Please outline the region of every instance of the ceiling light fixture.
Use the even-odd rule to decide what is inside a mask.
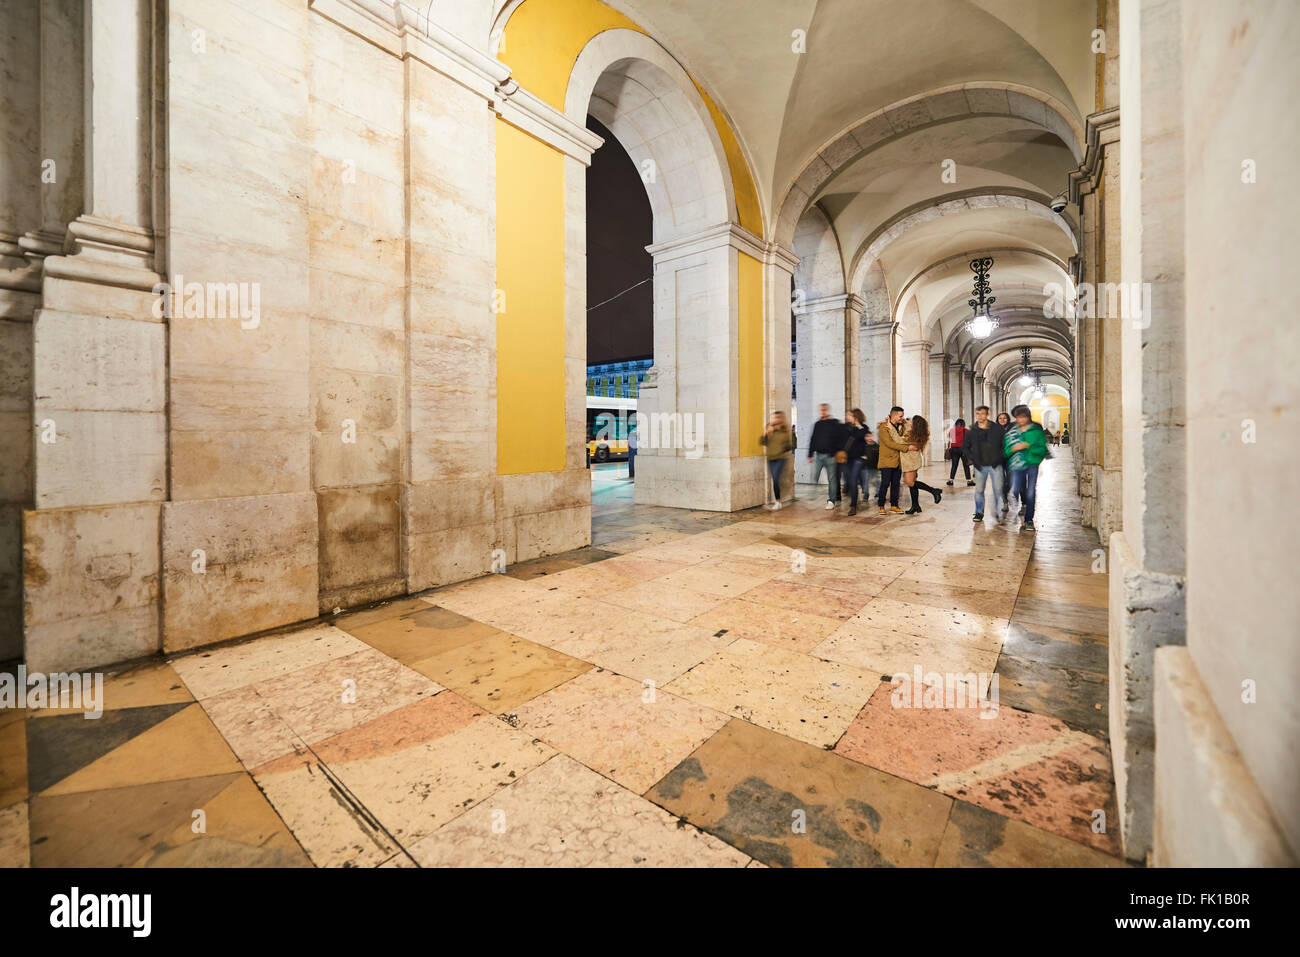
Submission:
[[[1022,360],[1022,372],[1019,378],[1019,385],[1027,387],[1035,383],[1035,375],[1030,368],[1029,364],[1030,358],[1030,347],[1021,347],[1020,351]]]
[[[981,340],[987,339],[998,325],[998,320],[990,314],[990,306],[996,301],[995,297],[987,295],[991,288],[988,275],[994,260],[990,257],[971,259],[969,265],[975,276],[973,283],[973,298],[967,302],[973,309],[974,316],[965,323],[965,329],[974,339]]]

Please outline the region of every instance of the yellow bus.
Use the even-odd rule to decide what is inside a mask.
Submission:
[[[586,399],[587,415],[586,443],[589,460],[603,462],[627,458],[628,453],[627,432],[637,408],[637,398],[588,395]]]

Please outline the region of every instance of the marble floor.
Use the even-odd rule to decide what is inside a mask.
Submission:
[[[0,866],[974,866],[1003,865],[1122,866],[1106,729],[1107,581],[1096,535],[1080,527],[1069,447],[1042,467],[1036,532],[972,521],[972,490],[960,484],[918,515],[830,512],[816,489],[801,486],[794,506],[727,515],[633,505],[624,463],[595,470],[593,546],[281,634],[135,666],[107,676],[102,717],[55,709],[0,711]],[[941,486],[941,466],[923,475]]]

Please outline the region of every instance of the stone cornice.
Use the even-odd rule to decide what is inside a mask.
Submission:
[[[648,246],[646,250],[654,257],[656,264],[669,261],[726,246],[730,246],[760,261],[765,261],[768,251],[767,245],[755,235],[733,223],[722,223],[686,237]]]
[[[807,301],[800,307],[800,312],[805,314],[815,312],[835,310],[851,310],[855,313],[860,315],[865,308],[866,303],[863,299],[855,294],[850,293],[821,297]]]
[[[564,114],[510,79],[495,89],[490,102],[492,110],[505,121],[586,165],[590,165],[591,155],[604,141],[602,137],[575,123]]]
[[[153,268],[154,237],[150,230],[83,215],[68,225],[68,255],[47,256],[43,261],[44,276],[140,290],[150,290],[161,280]]]
[[[791,250],[774,241],[767,244],[763,260],[765,264],[778,266],[792,273],[801,261],[799,257]]]
[[[1072,203],[1079,204],[1081,197],[1093,191],[1099,181],[1103,165],[1105,146],[1118,141],[1120,136],[1120,110],[1118,106],[1089,115],[1086,120],[1085,155],[1080,166],[1069,173],[1069,198]]]
[[[310,8],[328,20],[399,59],[415,59],[490,100],[497,87],[509,78],[510,68],[439,25],[405,3],[393,4],[387,0],[310,0]]]
[[[510,67],[440,26],[420,11],[404,3],[391,4],[385,0],[310,0],[311,9],[335,24],[398,58],[416,60],[484,98],[496,114],[512,125],[589,166],[591,153],[604,142],[600,137],[573,122],[560,111],[525,90],[512,80]]]
[[[859,316],[859,330],[873,332],[878,334],[884,332],[891,332],[900,325],[891,318],[887,317],[883,319],[874,319],[868,316],[865,313]]]

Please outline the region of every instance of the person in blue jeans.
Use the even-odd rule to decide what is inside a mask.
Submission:
[[[1032,421],[1030,409],[1022,404],[1012,409],[1013,423],[1004,436],[1004,451],[1007,457],[1012,484],[1012,491],[1026,507],[1022,530],[1034,530],[1036,483],[1039,465],[1047,454],[1046,435],[1041,426]]]
[[[1002,481],[1001,488],[1002,508],[1004,515],[1009,515],[1010,476],[1005,459],[999,466]],[[1011,426],[1011,416],[1006,411],[997,413],[996,422],[1004,434]]]
[[[781,482],[786,463],[791,460],[794,444],[793,432],[786,427],[784,414],[779,411],[773,411],[767,427],[760,441],[765,448],[769,475],[773,492],[773,501],[770,507],[775,510],[781,509]]]
[[[993,492],[993,503],[999,523],[1005,521],[1006,511],[1003,495],[1003,483],[1002,468],[1005,462],[1003,446],[1004,430],[996,423],[989,421],[989,407],[982,405],[975,410],[976,423],[972,428],[966,430],[961,451],[962,455],[971,462],[975,470],[975,511],[973,522],[983,522],[986,484],[991,480]]]
[[[846,449],[848,459],[846,466],[848,473],[847,477],[850,495],[850,507],[847,515],[857,515],[859,488],[865,500],[869,500],[871,496],[870,486],[874,480],[878,484],[879,471],[871,462],[875,458],[869,453],[878,452],[871,430],[867,427],[865,413],[855,407],[848,413],[846,426],[848,438]]]
[[[841,466],[836,461],[836,453],[843,451],[847,438],[844,425],[830,415],[830,406],[823,402],[819,407],[819,418],[814,424],[808,446],[808,462],[814,462],[812,482],[817,484],[824,471],[827,482],[827,501],[825,506],[827,510],[835,509],[841,499]]]

